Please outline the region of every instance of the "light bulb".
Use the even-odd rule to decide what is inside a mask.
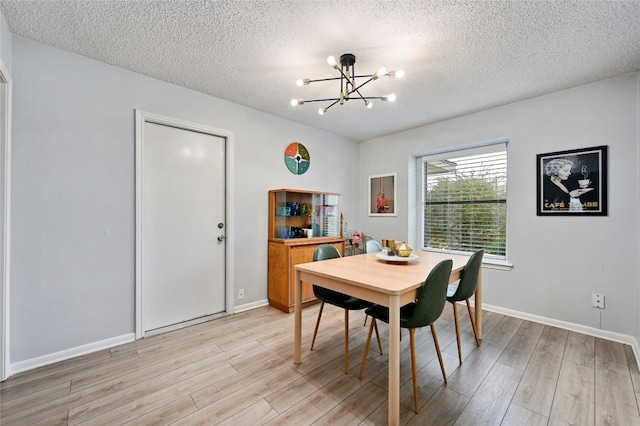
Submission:
[[[396,95],[394,94],[388,94],[390,95],[385,95],[381,96],[381,100],[383,101],[387,101],[394,102],[396,99]]]
[[[366,102],[365,100],[365,104],[366,108],[371,109],[373,105],[372,106],[372,102],[367,100]]]
[[[292,99],[290,103],[291,103],[292,107],[293,106],[303,105],[304,104],[304,100],[302,99]]]
[[[329,56],[327,59],[327,63],[332,66],[336,66],[337,64],[337,63],[334,56]]]
[[[301,87],[301,86],[305,85],[309,85],[310,84],[310,80],[308,79],[298,79],[296,82],[297,86]]]
[[[324,115],[326,112],[326,108],[320,108],[318,112],[319,112],[320,115]]]
[[[404,71],[400,70],[398,71],[390,71],[389,73],[389,77],[392,78],[403,78],[404,76]]]
[[[387,74],[387,71],[385,67],[381,67],[376,73],[378,77],[383,76]]]

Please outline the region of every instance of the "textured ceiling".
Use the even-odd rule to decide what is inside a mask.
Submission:
[[[14,34],[246,106],[358,140],[367,139],[622,74],[640,70],[640,1],[347,1],[0,1],[0,8]],[[337,71],[326,64],[327,55],[339,56],[344,53],[356,54],[356,74],[374,73],[380,66],[405,70],[405,79],[382,78],[363,87],[365,97],[395,92],[398,102],[376,102],[372,109],[364,109],[362,102],[351,101],[334,107],[321,117],[316,110],[323,104],[311,103],[296,107],[289,106],[292,98],[337,97],[340,85],[334,81],[297,88],[296,79],[337,77]]]

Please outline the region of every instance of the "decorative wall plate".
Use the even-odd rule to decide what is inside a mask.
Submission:
[[[285,163],[287,167],[293,174],[302,175],[309,169],[310,163],[310,156],[309,152],[304,145],[298,142],[293,142],[287,146],[284,157]]]

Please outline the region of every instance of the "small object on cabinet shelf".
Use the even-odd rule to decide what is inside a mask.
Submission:
[[[285,226],[278,226],[276,230],[276,238],[283,239],[288,239],[293,238],[294,234],[294,232],[291,227]]]
[[[277,217],[278,216],[283,216],[281,217],[290,216],[290,207],[278,207],[276,210]]]
[[[293,235],[292,238],[305,238],[307,237],[306,233],[304,229],[300,227],[291,227]]]

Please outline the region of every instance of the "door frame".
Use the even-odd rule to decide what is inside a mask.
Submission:
[[[12,83],[10,75],[3,61],[0,58],[0,84],[2,88],[0,92],[0,100],[4,108],[4,127],[0,129],[0,144],[4,149],[4,163],[2,167],[4,182],[2,205],[4,220],[2,224],[2,233],[1,237],[3,246],[2,268],[0,299],[0,347],[0,381],[4,381],[11,375],[10,360],[10,238],[11,230],[10,226],[11,196],[11,128],[12,106]]]
[[[142,247],[144,228],[143,219],[144,194],[143,189],[144,153],[144,124],[150,123],[168,126],[189,131],[197,132],[223,138],[225,139],[225,243],[225,316],[234,313],[234,256],[233,195],[234,191],[233,178],[233,146],[234,132],[188,121],[139,110],[135,110],[136,133],[135,137],[136,145],[136,171],[135,220],[136,224],[135,229],[135,331],[136,340],[145,337],[143,318],[143,297],[144,289],[142,283],[143,274],[142,265]]]

